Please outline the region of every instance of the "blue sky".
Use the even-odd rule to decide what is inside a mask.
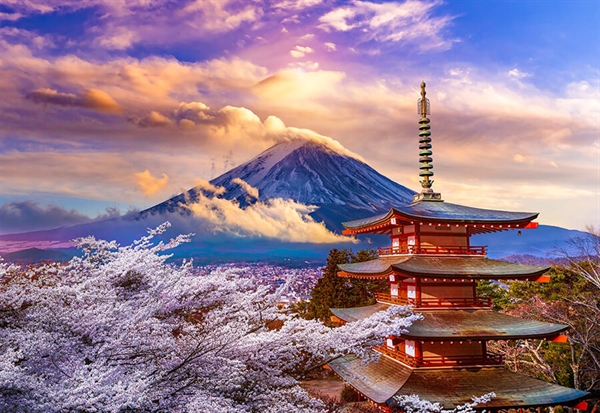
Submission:
[[[0,5],[1,107],[0,114],[0,217],[4,232],[45,228],[57,222],[73,223],[107,214],[106,208],[144,209],[248,159],[287,136],[287,128],[303,128],[338,141],[383,174],[412,189],[418,189],[416,102],[420,80],[426,80],[431,103],[436,187],[447,201],[489,208],[540,212],[540,222],[578,229],[599,224],[599,116],[600,4],[596,1],[360,1],[326,2],[318,0],[195,1],[1,0]],[[275,131],[268,120],[278,118],[286,126]]]

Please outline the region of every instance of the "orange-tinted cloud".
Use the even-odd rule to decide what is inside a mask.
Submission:
[[[187,207],[207,225],[209,230],[228,234],[240,237],[253,237],[275,239],[285,242],[303,242],[332,244],[349,243],[355,242],[352,238],[338,235],[328,230],[323,223],[317,222],[309,215],[316,207],[278,198],[269,200],[265,202],[257,202],[243,209],[235,202],[215,197],[209,198],[200,194],[198,202]]]
[[[154,127],[168,127],[174,123],[167,117],[155,111],[151,111],[148,115],[144,117],[139,119],[134,117],[131,121],[138,126],[143,128]]]
[[[147,170],[134,174],[139,189],[143,192],[145,196],[153,195],[162,191],[166,186],[169,180],[169,178],[166,174],[162,173],[162,178],[157,178],[151,175],[151,173]]]
[[[101,112],[117,114],[121,112],[121,108],[117,102],[107,93],[97,89],[89,89],[79,96],[71,93],[62,93],[53,89],[45,88],[41,88],[32,91],[26,95],[26,98],[36,103],[62,106],[69,107],[80,107],[99,111]]]

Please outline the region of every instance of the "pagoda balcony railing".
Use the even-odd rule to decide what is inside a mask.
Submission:
[[[376,293],[376,298],[378,302],[400,305],[412,305],[416,308],[442,308],[465,307],[479,307],[488,308],[492,307],[492,299],[485,297],[453,298],[445,298],[441,297],[429,298],[409,298],[405,296],[393,296],[388,293]]]
[[[506,358],[502,355],[489,352],[481,355],[460,355],[450,356],[438,355],[414,357],[410,356],[399,350],[395,347],[391,349],[387,344],[373,348],[377,351],[412,367],[434,367],[457,366],[463,366],[486,365],[496,366],[503,365]]]
[[[487,247],[485,246],[471,246],[467,247],[463,246],[416,246],[408,245],[410,246],[394,247],[395,246],[387,247],[383,247],[378,249],[379,256],[410,254],[451,255],[486,255]]]

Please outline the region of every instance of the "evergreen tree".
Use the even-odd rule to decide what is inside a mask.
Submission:
[[[310,301],[299,305],[293,309],[306,319],[319,319],[327,324],[331,324],[331,313],[330,308],[345,308],[375,304],[375,292],[385,291],[389,288],[386,280],[366,280],[338,277],[338,264],[362,262],[374,259],[378,255],[374,249],[359,250],[356,254],[348,249],[331,249],[327,259],[327,264],[320,279],[312,292]]]

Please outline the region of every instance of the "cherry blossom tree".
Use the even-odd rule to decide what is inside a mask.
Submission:
[[[239,277],[236,269],[220,270],[204,275],[195,272],[191,262],[169,265],[167,250],[189,240],[189,236],[179,236],[168,242],[156,242],[156,236],[167,230],[168,222],[128,247],[90,237],[76,241],[84,254],[65,265],[51,264],[26,268],[2,264],[0,270],[0,411],[29,412],[317,412],[326,409],[321,401],[311,397],[299,385],[299,381],[310,371],[343,354],[354,353],[363,357],[386,336],[402,334],[419,316],[402,307],[392,307],[367,319],[336,328],[330,328],[315,320],[307,320],[280,312],[276,305],[286,286],[273,293],[251,279]]]

